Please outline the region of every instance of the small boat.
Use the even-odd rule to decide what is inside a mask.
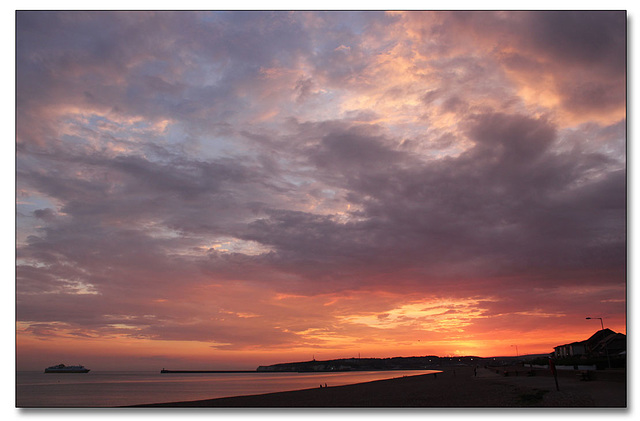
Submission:
[[[44,370],[45,373],[88,373],[90,370],[81,365],[71,366],[67,366],[63,364],[59,364],[54,366],[49,367]]]

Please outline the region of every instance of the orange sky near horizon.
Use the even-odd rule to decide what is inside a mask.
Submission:
[[[371,308],[376,297],[380,302],[372,307],[383,306],[399,298],[387,293],[379,294],[371,293],[305,297],[290,295],[277,295],[268,303],[295,313],[307,313],[307,320],[286,323],[281,312],[282,324],[293,330],[296,323],[306,329],[295,332],[295,340],[279,344],[260,343],[230,348],[230,344],[193,340],[158,340],[148,337],[132,337],[128,332],[137,330],[135,325],[113,325],[101,330],[82,330],[56,325],[55,333],[37,332],[37,328],[27,323],[19,323],[17,330],[18,368],[22,370],[39,370],[42,363],[43,346],[52,360],[79,361],[98,370],[152,370],[160,368],[189,369],[249,369],[282,362],[348,358],[358,355],[376,358],[431,355],[444,356],[472,356],[487,357],[550,353],[556,345],[587,339],[600,328],[599,320],[573,319],[568,314],[520,313],[485,315],[477,300],[457,300],[438,298],[427,301],[414,301],[383,312],[357,311],[358,308]],[[238,329],[243,329],[241,320],[260,328],[263,322],[267,331],[274,318],[261,315],[260,306],[255,306],[256,313],[241,313],[223,312]],[[606,328],[626,334],[626,319],[603,319]],[[327,325],[310,328],[312,319],[330,321]],[[327,310],[324,314],[309,314],[311,308]]]
[[[414,344],[369,346],[365,343],[341,344],[334,348],[330,343],[318,348],[312,347],[300,347],[292,349],[250,350],[214,350],[209,343],[193,341],[160,341],[125,338],[95,339],[59,338],[45,345],[42,340],[29,335],[18,335],[17,346],[19,356],[17,369],[23,371],[38,371],[43,369],[42,349],[46,348],[50,361],[64,361],[68,364],[82,364],[98,371],[111,371],[132,370],[153,371],[165,368],[170,369],[251,370],[259,366],[286,362],[350,358],[358,356],[362,358],[384,358],[434,355],[443,357],[464,356],[494,357],[551,353],[554,346],[586,339],[596,331],[586,329],[582,331],[573,331],[551,337],[541,337],[543,330],[517,336],[517,340],[506,338],[468,340],[460,339],[447,340],[424,343],[419,340]],[[612,330],[622,333],[627,333],[612,326]]]
[[[243,369],[293,360],[434,355],[474,355],[484,357],[552,352],[554,346],[585,339],[600,329],[599,316],[607,328],[626,334],[627,300],[626,16],[625,11],[225,12],[21,12],[17,13],[16,164],[16,348],[18,370],[38,370],[56,363],[81,363],[95,370],[182,368]]]

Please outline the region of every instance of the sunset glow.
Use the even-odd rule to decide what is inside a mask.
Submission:
[[[551,352],[556,345],[585,339],[601,328],[597,316],[612,330],[626,334],[626,19],[624,12],[17,12],[17,369],[36,370],[59,362],[80,363],[97,370],[138,369],[249,369],[279,362],[353,357],[438,356],[474,355],[484,357]]]

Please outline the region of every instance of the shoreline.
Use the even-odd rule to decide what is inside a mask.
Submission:
[[[163,369],[159,372],[162,374],[223,374],[244,373],[260,373],[256,370],[171,370]]]
[[[626,371],[613,373],[597,373],[593,381],[583,381],[573,372],[559,373],[559,392],[550,373],[545,370],[534,370],[534,375],[528,376],[529,369],[521,367],[495,367],[479,368],[474,372],[474,367],[444,367],[440,373],[409,376],[347,385],[307,389],[200,400],[135,405],[134,407],[178,407],[265,408],[269,407],[282,408],[358,407],[363,408],[375,407],[442,408],[460,408],[483,407],[487,408],[510,407],[591,407],[626,408],[627,402]]]

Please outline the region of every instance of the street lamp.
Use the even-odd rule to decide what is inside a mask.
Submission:
[[[608,352],[608,346],[606,342],[605,341],[604,346],[606,355],[609,369],[611,369],[611,365],[610,358]],[[586,320],[597,319],[599,319],[601,323],[601,327],[604,331],[603,320],[602,318],[598,318],[586,317]]]
[[[603,331],[604,329],[603,324],[603,320],[602,318],[598,318],[586,317],[587,320],[595,319],[599,319],[601,323],[601,327]]]
[[[519,354],[517,345],[511,345],[511,346],[516,348],[516,356],[519,357]]]

